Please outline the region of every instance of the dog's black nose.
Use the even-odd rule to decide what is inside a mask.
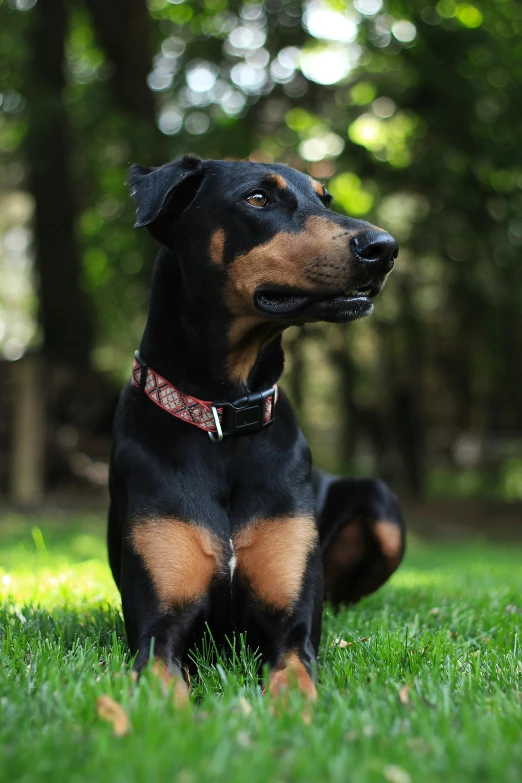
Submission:
[[[393,270],[394,262],[398,255],[399,246],[396,240],[388,233],[381,231],[368,230],[353,237],[350,243],[352,251],[362,262],[374,264],[380,268],[387,272]]]

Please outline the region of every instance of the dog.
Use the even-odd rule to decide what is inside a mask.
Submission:
[[[288,326],[320,321],[344,323],[369,315],[399,252],[395,239],[381,228],[331,211],[331,196],[321,183],[287,166],[197,159],[189,155],[154,169],[132,166],[129,181],[136,208],[136,228],[146,227],[161,246],[155,265],[146,326],[129,382],[122,392],[115,418],[111,463],[108,544],[111,569],[121,594],[127,637],[139,674],[153,655],[152,667],[185,701],[189,693],[183,673],[190,647],[201,639],[208,626],[217,645],[235,633],[245,634],[249,645],[258,649],[269,672],[266,690],[276,696],[295,686],[308,698],[316,699],[317,659],[325,594],[335,606],[352,603],[381,586],[400,564],[404,550],[404,526],[397,500],[385,484],[377,481],[335,478],[313,470],[310,451],[284,392],[276,386],[284,368],[281,334]]]

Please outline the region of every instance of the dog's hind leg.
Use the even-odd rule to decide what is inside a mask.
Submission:
[[[325,595],[336,606],[353,603],[381,587],[399,566],[405,550],[405,527],[400,508],[395,496],[383,482],[370,479],[354,479],[331,477],[314,470],[314,483],[316,494],[317,514],[324,573]]]

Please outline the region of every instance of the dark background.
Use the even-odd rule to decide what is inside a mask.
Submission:
[[[119,386],[127,378],[144,323],[155,246],[147,234],[133,230],[133,208],[125,182],[129,162],[158,165],[182,153],[286,162],[327,183],[335,198],[335,208],[385,227],[399,239],[402,248],[396,269],[371,319],[347,327],[315,326],[286,333],[287,367],[284,380],[319,464],[331,470],[382,476],[414,503],[418,517],[434,515],[441,524],[500,525],[505,516],[517,522],[522,491],[522,265],[522,5],[516,0],[489,0],[485,3],[378,0],[244,3],[224,0],[0,0],[0,491],[14,504],[39,507],[45,498],[71,503],[103,502],[112,415]]]

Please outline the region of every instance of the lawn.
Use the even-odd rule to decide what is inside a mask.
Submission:
[[[356,607],[336,615],[326,608],[318,702],[311,716],[296,693],[285,710],[275,711],[256,681],[257,658],[246,649],[240,657],[224,654],[214,666],[200,655],[198,677],[192,682],[192,705],[180,710],[149,671],[137,684],[131,680],[118,597],[106,565],[103,520],[95,516],[56,521],[11,515],[0,524],[0,716],[0,780],[33,783],[43,781],[195,783],[217,781],[257,783],[292,781],[351,781],[355,783],[518,782],[522,779],[522,658],[517,638],[522,616],[522,547],[471,543],[424,544],[412,541],[406,562],[388,586]],[[96,701],[106,694],[121,706],[130,720],[129,733],[116,737],[113,723],[100,716]]]

